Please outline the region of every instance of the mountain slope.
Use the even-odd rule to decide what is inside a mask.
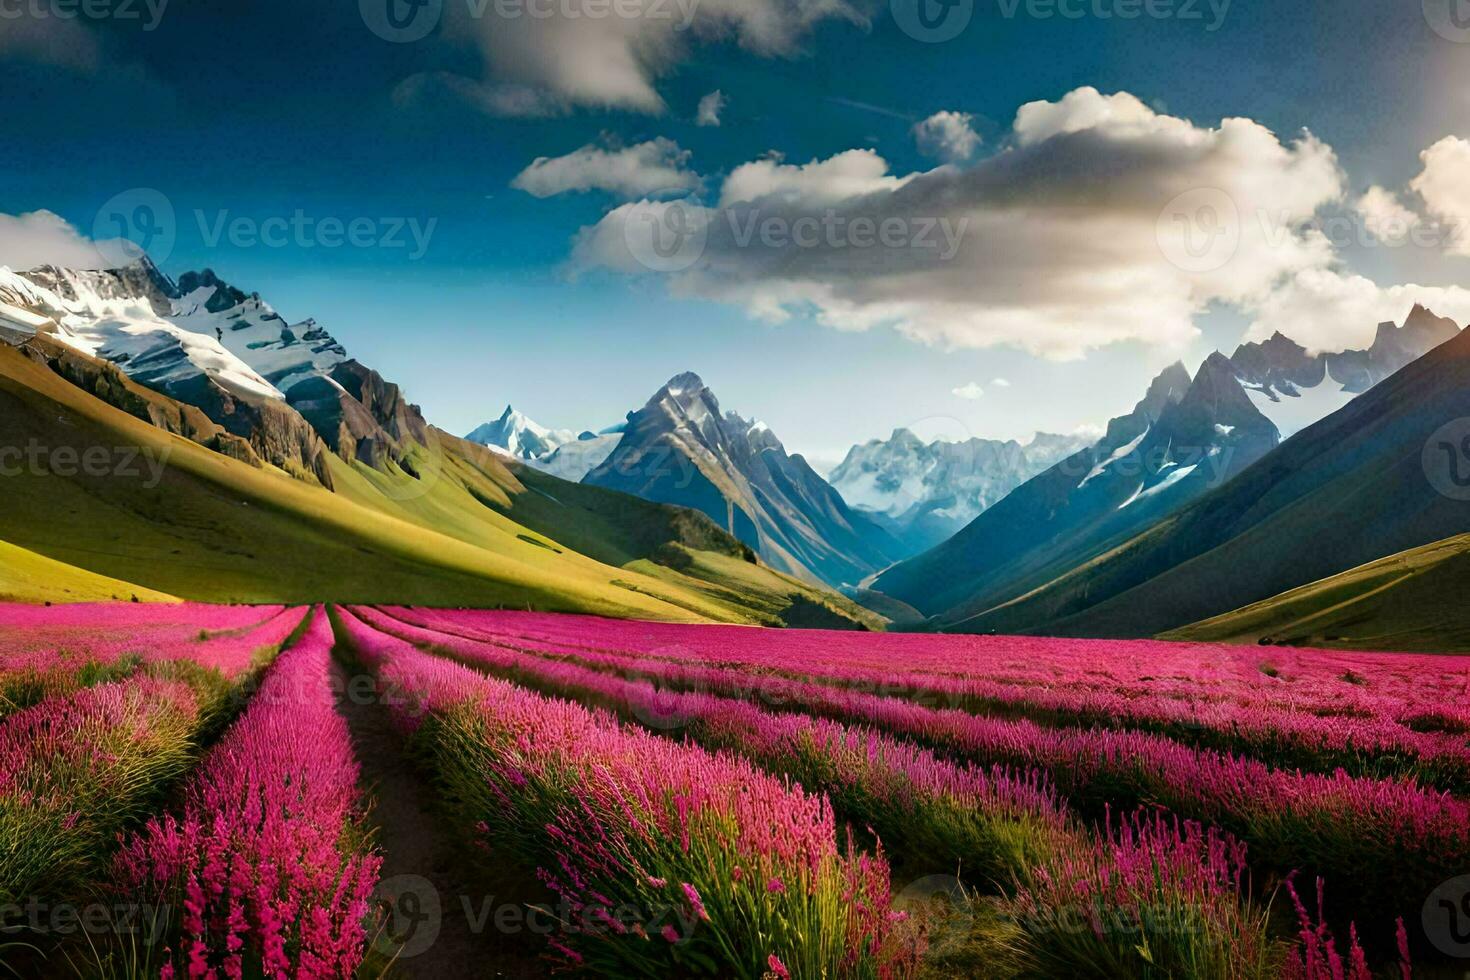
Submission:
[[[1470,586],[1470,533],[1393,555],[1214,618],[1162,634],[1160,639],[1195,642],[1226,642],[1424,652],[1470,652],[1470,620],[1461,609]]]
[[[1470,415],[1470,336],[1463,332],[1293,438],[1226,485],[1091,564],[1068,573],[1018,601],[966,623],[966,628],[1055,632],[1067,635],[1137,636],[1157,634],[1226,613],[1392,555],[1458,535],[1467,527],[1467,503],[1451,493],[1463,449],[1456,426]]]
[[[534,607],[661,619],[783,623],[782,609],[807,601],[803,592],[764,567],[745,574],[768,581],[768,590],[747,605],[733,588],[713,598],[710,582],[695,588],[677,578],[599,562],[513,520],[485,502],[493,498],[512,513],[515,498],[530,492],[494,459],[469,460],[457,454],[458,441],[430,430],[427,444],[415,444],[404,456],[405,469],[390,462],[383,470],[328,454],[335,492],[304,482],[259,460],[229,456],[209,446],[222,432],[175,433],[210,421],[118,374],[115,367],[72,351],[54,361],[43,338],[18,349],[0,344],[0,445],[37,447],[36,459],[6,480],[5,506],[0,509],[0,540],[57,562],[165,593],[203,601],[389,601],[421,604]],[[660,547],[739,549],[710,526],[706,535],[676,533],[673,519],[640,543],[626,530],[620,556],[631,566],[652,562]],[[91,471],[77,472],[75,460],[102,454]],[[834,618],[854,622],[834,597]],[[546,518],[547,529],[570,520]]]
[[[0,540],[0,602],[55,603],[84,603],[114,601],[179,602],[174,597],[73,567]]]
[[[536,468],[564,480],[576,483],[583,481],[589,473],[603,463],[618,445],[626,428],[625,424],[620,424],[596,433],[584,431],[575,440],[562,444],[549,454],[530,461]]]
[[[654,394],[645,407],[629,416],[627,429],[613,454],[585,477],[585,483],[698,510],[753,549],[766,562],[780,571],[836,586],[855,583],[893,561],[902,546],[869,519],[851,510],[837,493],[798,455],[791,457],[766,425],[721,412],[718,400],[697,375],[687,373],[676,377]]]
[[[1112,420],[1103,439],[1021,486],[943,545],[880,574],[871,587],[915,607],[941,625],[948,625],[1005,602],[1103,552],[1249,465],[1276,445],[1275,428],[1252,406],[1227,359],[1216,353],[1192,380],[1182,365],[1176,363],[1157,377],[1132,413]]]

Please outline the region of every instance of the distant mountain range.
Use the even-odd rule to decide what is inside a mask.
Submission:
[[[626,429],[625,422],[595,432],[584,430],[578,435],[567,429],[552,429],[542,426],[508,405],[499,420],[485,423],[466,435],[467,440],[519,459],[543,471],[572,482],[579,482],[610,455]]]
[[[1236,478],[1085,568],[1076,568],[1012,604],[983,612],[969,625],[983,630],[1039,630],[1066,635],[1151,635],[1189,626],[1393,556],[1462,535],[1470,523],[1470,496],[1459,490],[1470,431],[1470,335],[1459,334],[1355,399],[1349,406],[1307,428]],[[1327,614],[1293,640],[1331,642],[1364,626],[1350,615],[1337,619]],[[1327,588],[1305,607],[1315,614],[1362,595],[1359,591]],[[1443,614],[1438,607],[1421,609],[1421,616]],[[1264,629],[1263,636],[1290,623],[1290,619]]]
[[[1179,530],[1204,501],[1238,493],[1241,507],[1260,506],[1261,487],[1246,490],[1251,479],[1277,472],[1313,434],[1334,423],[1361,418],[1363,404],[1378,404],[1421,365],[1446,351],[1445,339],[1461,337],[1456,325],[1416,306],[1402,327],[1384,323],[1371,350],[1313,355],[1279,334],[1262,344],[1243,344],[1232,358],[1212,354],[1192,380],[1181,364],[1164,371],[1131,414],[1111,421],[1103,440],[1030,480],[946,542],[877,576],[870,587],[918,608],[936,628],[965,630],[1144,635],[1186,625],[1190,613],[1133,592],[1103,613],[1099,605],[1123,590],[1108,587],[1105,570],[1118,569],[1146,542],[1168,537],[1178,562],[1187,549],[1206,540]],[[1214,579],[1192,577],[1198,619],[1234,608],[1230,590],[1217,588]],[[1292,559],[1276,593],[1344,569]],[[1270,589],[1254,556],[1238,554],[1234,577]],[[1282,534],[1278,546],[1317,553],[1317,540]],[[1153,552],[1152,574],[1167,572],[1171,560]],[[1405,548],[1429,542],[1422,539],[1397,541]],[[1334,427],[1336,438],[1347,439],[1350,430]],[[1419,453],[1411,443],[1398,451]]]
[[[95,472],[57,474],[38,464],[6,481],[0,538],[27,574],[0,574],[0,596],[37,598],[108,591],[213,601],[354,601],[546,608],[654,618],[844,627],[876,627],[882,620],[835,593],[764,566],[749,547],[693,511],[563,481],[430,426],[394,385],[356,361],[314,321],[288,322],[259,297],[232,287],[207,270],[171,280],[145,259],[121,270],[0,270],[0,445],[39,446],[50,453],[116,462]]]
[[[915,554],[948,539],[1027,480],[1093,442],[1095,438],[1038,433],[1028,444],[975,438],[961,442],[937,441],[926,443],[906,428],[899,428],[886,440],[875,440],[853,447],[827,479],[849,505],[876,518],[902,542],[907,554]]]

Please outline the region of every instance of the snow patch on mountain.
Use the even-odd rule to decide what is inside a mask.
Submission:
[[[554,476],[573,482],[580,482],[594,469],[602,464],[611,454],[621,440],[624,427],[620,426],[611,431],[605,430],[601,433],[584,432],[574,441],[561,445],[550,454],[531,461],[532,466]]]
[[[1346,406],[1357,396],[1329,377],[1325,377],[1322,382],[1312,387],[1304,388],[1294,386],[1284,392],[1269,386],[1246,384],[1245,389],[1254,406],[1274,424],[1284,440]]]
[[[117,272],[92,272],[45,267],[22,274],[0,266],[0,300],[55,322],[46,332],[56,340],[86,354],[115,362],[131,377],[151,387],[165,390],[204,375],[246,401],[285,400],[284,394],[251,365],[226,347],[217,336],[198,331],[174,305],[169,282],[148,263]],[[153,288],[137,286],[148,281]]]

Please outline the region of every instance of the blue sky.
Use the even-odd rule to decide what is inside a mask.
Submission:
[[[1232,348],[1267,308],[1279,321],[1300,299],[1250,306],[1210,300],[1194,318],[1200,334],[1162,342],[1147,331],[1055,358],[989,338],[923,343],[881,324],[862,331],[832,329],[806,308],[773,325],[721,290],[572,261],[578,230],[598,225],[624,198],[595,189],[536,198],[510,184],[536,158],[666,139],[677,144],[711,200],[732,170],[775,151],[789,166],[869,147],[899,176],[936,168],[915,142],[913,125],[941,110],[967,114],[982,146],[965,168],[1006,152],[1019,107],[1091,86],[1106,94],[1129,92],[1154,111],[1210,130],[1226,117],[1248,117],[1289,144],[1305,127],[1333,152],[1348,201],[1374,184],[1400,194],[1424,167],[1419,154],[1447,136],[1470,136],[1470,48],[1439,34],[1419,3],[1355,0],[1328,5],[1234,0],[1220,22],[1207,1],[1191,6],[1202,19],[1100,19],[1091,0],[1080,19],[1033,16],[1041,7],[976,0],[971,24],[954,40],[924,44],[901,31],[888,4],[861,9],[867,24],[829,15],[791,32],[789,49],[762,50],[736,28],[652,59],[643,78],[665,106],[600,106],[564,87],[554,116],[509,119],[439,89],[405,99],[403,81],[437,71],[478,83],[546,85],[547,74],[517,69],[504,37],[476,36],[451,14],[428,39],[397,45],[372,34],[355,4],[170,2],[154,31],[126,18],[65,21],[31,12],[0,19],[0,86],[9,96],[5,139],[0,142],[0,215],[51,210],[88,235],[104,202],[135,187],[161,190],[176,212],[176,242],[162,264],[170,273],[208,265],[243,288],[258,290],[289,318],[316,317],[358,357],[402,384],[439,425],[464,432],[510,402],[546,424],[576,428],[608,425],[679,370],[698,370],[731,408],[766,419],[790,448],[828,459],[851,444],[927,418],[945,432],[1012,437],[1098,424],[1130,406],[1159,367],[1179,357],[1192,369],[1214,347]],[[373,247],[311,248],[208,241],[208,227],[222,218],[255,222],[300,213],[310,218],[433,221],[427,249]],[[1432,249],[1362,249],[1344,245],[1333,261],[1385,288],[1408,282],[1447,288],[1465,280],[1466,257]],[[694,124],[698,100],[717,88],[727,99],[718,128]],[[597,57],[567,85],[601,85]],[[952,393],[972,381],[986,390],[973,401]],[[1032,164],[1044,179],[1054,166],[1041,154]],[[550,49],[575,67],[574,47]],[[1086,188],[1086,170],[1065,177]]]

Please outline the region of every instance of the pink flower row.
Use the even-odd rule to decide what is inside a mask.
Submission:
[[[775,959],[794,975],[855,975],[883,950],[890,927],[888,869],[882,858],[840,854],[835,817],[828,801],[769,775],[738,756],[709,752],[622,726],[612,716],[563,700],[543,696],[418,650],[344,612],[341,620],[353,647],[378,677],[402,726],[409,731],[434,718],[439,739],[462,738],[443,750],[454,765],[477,753],[486,760],[462,798],[473,799],[477,791],[494,804],[466,815],[496,842],[541,859],[540,876],[578,915],[605,923],[607,928],[563,934],[554,943],[570,961],[677,972],[713,962],[738,975],[761,975]],[[681,913],[660,929],[614,921],[617,908],[651,910],[666,906]],[[840,902],[831,890],[834,883],[847,891]]]
[[[1013,715],[1079,727],[1140,728],[1187,739],[1192,743],[1258,756],[1281,765],[1326,771],[1345,765],[1369,768],[1372,775],[1415,775],[1431,785],[1470,790],[1470,745],[1463,735],[1420,733],[1393,719],[1295,712],[1261,704],[1173,699],[1065,686],[1050,688],[910,674],[842,672],[811,678],[800,677],[801,662],[784,663],[778,673],[764,667],[760,644],[747,644],[746,666],[710,665],[688,651],[646,653],[571,646],[496,632],[476,622],[486,615],[393,609],[396,619],[546,657],[570,658],[605,669],[654,677],[682,689],[705,690],[779,707],[790,705],[820,709],[829,696],[821,688],[852,689],[932,706],[958,708],[983,714]]]
[[[302,610],[278,606],[244,607],[198,605],[166,606],[118,604],[41,607],[0,606],[0,674],[25,671],[50,672],[91,662],[107,665],[128,654],[140,655],[147,661],[191,659],[219,667],[229,675],[239,671],[256,649],[281,642],[302,619]]]
[[[707,748],[733,750],[766,769],[847,801],[848,818],[868,824],[917,858],[952,871],[958,864],[963,874],[976,882],[1008,885],[1011,876],[1031,869],[997,861],[994,854],[984,854],[981,823],[1027,822],[1043,837],[1063,829],[1063,809],[1046,779],[1035,772],[1017,773],[948,762],[924,749],[869,728],[793,713],[770,713],[748,702],[700,693],[659,690],[645,680],[629,680],[565,661],[557,662],[408,625],[369,608],[353,608],[352,613],[369,626],[399,639],[444,650],[471,666],[560,695],[606,706],[656,732],[688,729]],[[939,806],[968,816],[952,823],[944,840],[943,817],[929,811]],[[915,819],[937,817],[932,832],[921,834]]]
[[[257,969],[266,976],[351,977],[363,957],[366,940],[364,921],[381,860],[347,833],[359,815],[358,769],[345,720],[335,711],[331,673],[332,628],[325,613],[317,613],[305,635],[270,666],[258,695],[191,776],[179,811],[155,819],[125,841],[114,866],[118,888],[147,901],[182,909],[177,946],[163,972],[171,977],[177,969],[191,977],[238,976]]]
[[[525,640],[566,647],[565,651],[635,651],[647,657],[752,668],[798,676],[818,676],[873,687],[924,688],[947,694],[982,673],[989,682],[1013,689],[1060,687],[1126,698],[1165,697],[1189,702],[1222,700],[1298,711],[1408,718],[1421,711],[1437,711],[1470,692],[1470,664],[1462,658],[1427,655],[1375,654],[1278,648],[1266,650],[1225,645],[983,636],[872,634],[820,631],[781,631],[752,644],[749,628],[651,623],[521,612],[394,609],[393,613],[424,625],[459,631],[478,630],[482,639]],[[1470,710],[1459,714],[1470,732]]]
[[[904,701],[812,683],[790,691],[789,709],[806,709],[915,739],[957,759],[1045,771],[1071,800],[1085,809],[1100,809],[1104,803],[1160,802],[1181,815],[1220,826],[1250,842],[1255,859],[1281,872],[1299,868],[1327,874],[1329,880],[1358,881],[1366,892],[1401,907],[1470,863],[1470,804],[1402,781],[1276,770],[1257,760],[1189,747],[1160,736],[1126,732],[1047,728],[1029,721],[989,718],[955,710],[934,710]],[[459,653],[475,649],[475,641],[426,631],[421,638]],[[748,640],[769,634],[746,633]]]

